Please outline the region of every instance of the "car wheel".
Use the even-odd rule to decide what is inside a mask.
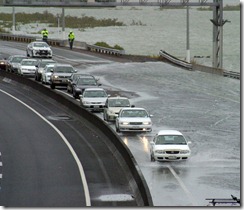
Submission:
[[[50,85],[51,89],[55,89],[55,85],[53,83]]]
[[[120,129],[116,126],[116,132],[120,133]]]
[[[75,99],[79,99],[79,98],[76,93],[77,92],[73,92],[73,96]]]
[[[151,153],[150,158],[151,162],[155,162],[155,159],[153,155]]]
[[[107,121],[107,116],[105,112],[103,113],[104,121]]]

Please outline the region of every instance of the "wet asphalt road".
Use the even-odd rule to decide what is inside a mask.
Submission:
[[[153,116],[153,129],[152,133],[130,135],[120,134],[121,138],[128,146],[135,157],[140,167],[147,182],[152,195],[155,206],[203,206],[207,205],[206,198],[230,198],[231,193],[240,198],[240,81],[211,74],[197,71],[193,72],[181,69],[161,62],[139,63],[120,63],[99,59],[83,58],[82,55],[72,52],[72,54],[58,50],[59,59],[75,64],[79,71],[91,73],[99,78],[105,89],[109,91],[114,90],[120,91],[124,95],[130,98],[133,104],[139,107],[145,107]],[[151,163],[149,157],[149,142],[159,129],[175,129],[180,131],[193,143],[190,145],[192,152],[192,156],[189,160],[181,162],[160,162]],[[112,123],[108,125],[114,127]]]

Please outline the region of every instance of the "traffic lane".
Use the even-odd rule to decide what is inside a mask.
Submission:
[[[128,180],[127,170],[122,166],[127,164],[123,163],[123,159],[115,158],[114,151],[116,151],[115,146],[110,141],[99,129],[90,124],[89,120],[85,119],[73,112],[68,107],[58,104],[58,102],[36,91],[29,87],[23,86],[13,81],[4,80],[3,87],[7,89],[9,93],[16,95],[36,110],[59,129],[68,140],[75,151],[84,169],[90,194],[91,204],[93,206],[137,206],[137,201],[130,183]],[[12,89],[9,85],[13,85]],[[61,91],[59,89],[53,91]],[[85,206],[84,202],[81,206]]]
[[[69,207],[84,206],[85,199],[80,176],[76,164],[67,147],[63,142],[59,135],[45,122],[39,117],[27,108],[15,100],[0,91],[0,113],[1,135],[0,146],[2,155],[3,167],[3,176],[1,184],[0,198],[1,200],[0,205],[8,207],[59,207],[64,206]]]
[[[192,141],[190,147],[192,150],[192,157],[185,162],[177,163],[172,163],[173,169],[179,168],[180,179],[184,180],[184,184],[193,196],[195,203],[202,206],[207,205],[205,198],[210,197],[218,197],[229,198],[231,194],[240,196],[240,81],[207,73],[199,72],[191,72],[168,65],[164,63],[130,63],[125,64],[115,64],[100,66],[95,66],[85,71],[99,77],[102,83],[120,90],[135,93],[140,96],[132,97],[130,101],[138,107],[142,106],[148,109],[150,113],[154,115],[152,119],[153,123],[153,134],[162,129],[174,129],[182,131],[188,140]],[[133,139],[131,136],[125,137],[129,148],[135,157],[146,179],[152,194],[154,205],[161,206],[169,205],[173,206],[192,204],[191,199],[186,199],[182,204],[182,194],[174,194],[174,190],[168,191],[165,199],[162,199],[162,194],[156,192],[164,191],[165,186],[162,186],[160,169],[165,163],[150,163],[148,152],[144,151],[144,144],[136,135]],[[174,176],[175,183],[178,187],[179,183]],[[159,172],[150,173],[155,170]],[[180,172],[182,170],[188,173]],[[191,198],[192,196],[184,196]]]

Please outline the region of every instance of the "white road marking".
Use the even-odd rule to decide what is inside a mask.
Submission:
[[[191,202],[193,206],[198,206],[196,201],[194,199],[192,195],[188,189],[186,187],[183,182],[180,178],[176,173],[173,168],[169,165],[170,166],[167,166],[178,182],[183,190],[184,190],[187,196]]]
[[[39,113],[28,105],[26,104],[22,101],[8,93],[2,90],[0,90],[3,93],[14,99],[22,104],[32,111],[47,123],[56,131],[63,140],[69,149],[75,160],[77,164],[80,174],[84,189],[86,204],[86,206],[91,206],[91,202],[90,195],[89,191],[88,186],[83,168],[81,163],[77,155],[70,144],[66,138],[59,129],[55,126],[49,121]],[[2,178],[2,176],[0,173],[0,178]]]

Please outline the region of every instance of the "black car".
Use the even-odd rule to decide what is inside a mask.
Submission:
[[[97,79],[92,75],[86,74],[88,75],[84,75],[80,76],[79,77],[75,83],[73,83],[73,96],[75,99],[79,99],[79,95],[82,94],[85,89],[88,88],[97,87],[102,85],[100,84],[99,84]]]
[[[4,58],[1,54],[0,57],[0,70],[5,70],[6,72],[7,68],[7,62],[6,58]]]
[[[87,75],[88,74],[78,73],[73,73],[70,78],[69,78],[67,82],[68,82],[67,87],[67,92],[72,93],[73,93],[73,87],[77,81],[79,77],[83,75]]]
[[[28,58],[24,55],[11,55],[7,60],[8,65],[7,66],[7,71],[15,73],[19,73],[18,72],[19,65],[23,59],[27,59]]]

